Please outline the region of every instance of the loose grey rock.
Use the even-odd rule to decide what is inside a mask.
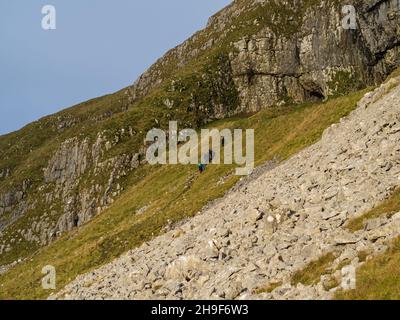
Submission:
[[[389,248],[386,242],[400,234],[400,221],[398,212],[392,218],[370,221],[368,229],[352,233],[343,226],[345,222],[375,207],[389,196],[400,184],[400,162],[398,156],[400,137],[400,131],[394,133],[387,124],[400,121],[400,78],[395,83],[385,84],[373,92],[366,95],[358,104],[358,108],[338,124],[327,129],[320,141],[256,178],[233,188],[226,196],[183,224],[178,227],[185,232],[179,237],[174,237],[175,230],[171,230],[97,270],[80,276],[51,298],[84,299],[141,299],[150,298],[175,299],[244,299],[331,299],[335,291],[331,280],[324,276],[318,284],[311,286],[292,286],[290,279],[294,273],[328,252],[334,252],[336,258],[331,267],[332,271],[344,261],[356,267],[360,264],[358,253],[367,250],[371,255],[380,254]],[[288,198],[300,200],[302,208],[292,214],[288,214]],[[270,283],[283,283],[271,293],[256,293],[259,288]],[[377,155],[392,165],[391,171],[377,162]],[[250,216],[248,208],[268,208],[260,220],[259,212],[252,210]],[[328,197],[324,196],[328,190],[342,190]],[[340,283],[340,271],[332,276]],[[149,280],[154,281],[157,287],[152,286]],[[367,143],[369,148],[359,147]]]

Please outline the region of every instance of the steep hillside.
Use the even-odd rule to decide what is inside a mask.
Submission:
[[[275,168],[271,167],[253,180],[244,184],[198,215],[164,235],[159,237],[124,255],[108,265],[79,277],[62,291],[57,297],[84,299],[202,299],[207,298],[320,299],[332,298],[341,283],[342,268],[348,264],[357,267],[362,264],[361,257],[379,254],[386,250],[388,241],[400,235],[400,212],[378,220],[371,220],[365,228],[353,233],[345,228],[347,221],[364,213],[389,197],[400,184],[400,111],[398,106],[400,101],[400,78],[396,78],[364,97],[354,112],[340,122],[325,131],[321,141],[299,153]],[[315,270],[309,270],[303,277],[297,273],[303,266],[327,254],[331,257],[316,282],[306,280]],[[262,284],[281,283],[271,292],[264,293]],[[333,270],[328,274],[324,269]]]
[[[375,220],[371,220],[365,228],[353,233],[344,227],[347,221],[364,213],[389,197],[400,184],[400,109],[400,78],[396,78],[364,97],[349,116],[325,131],[321,141],[299,153],[275,168],[271,168],[252,181],[241,186],[194,218],[135,250],[129,252],[108,265],[79,277],[56,296],[77,299],[202,299],[207,298],[246,299],[251,298],[274,299],[324,299],[331,298],[342,282],[342,268],[348,265],[358,266],[363,263],[362,257],[379,254],[387,249],[388,241],[400,235],[400,212]],[[316,269],[317,264],[302,276],[297,272],[304,266],[320,257],[328,255],[322,273],[314,282],[308,280]],[[267,287],[267,283],[280,283],[270,292],[263,292],[263,284]],[[396,290],[391,297],[400,298]]]
[[[50,264],[57,268],[57,281],[59,289],[77,276],[110,261],[126,251],[137,246],[168,230],[180,221],[197,214],[203,206],[220,197],[238,181],[239,177],[233,175],[234,166],[210,166],[204,174],[198,176],[197,169],[193,166],[165,166],[153,167],[144,165],[140,171],[135,171],[128,181],[125,193],[106,210],[87,224],[64,236],[0,277],[1,288],[0,298],[44,298],[50,293],[42,289],[41,282],[42,276],[41,270],[43,266]],[[261,166],[250,179],[304,148],[320,139],[323,129],[338,121],[354,109],[363,92],[357,92],[347,97],[343,97],[322,103],[307,104],[263,111],[249,118],[234,118],[213,123],[211,127],[224,128],[255,128],[255,145],[256,165]]]
[[[0,267],[1,297],[44,297],[47,293],[38,286],[43,265],[52,264],[61,268],[60,285],[64,285],[77,275],[105,263],[168,229],[171,224],[194,215],[208,202],[221,196],[237,181],[230,167],[213,168],[200,178],[195,177],[193,167],[149,167],[144,158],[145,146],[143,142],[146,132],[153,127],[167,128],[169,120],[178,120],[181,128],[189,127],[197,129],[207,126],[256,128],[256,148],[257,164],[263,164],[266,160],[286,158],[317,140],[324,129],[352,110],[365,87],[380,84],[400,63],[400,16],[390,1],[289,0],[285,1],[237,0],[210,19],[207,27],[161,58],[131,86],[113,94],[92,100],[37,121],[16,132],[0,137]],[[357,8],[358,27],[355,31],[341,28],[342,5],[352,3]],[[20,282],[10,283],[19,274]],[[173,188],[169,185],[169,181],[177,181]]]

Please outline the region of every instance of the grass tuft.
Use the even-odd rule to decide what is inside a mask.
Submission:
[[[266,286],[255,290],[254,292],[255,294],[270,293],[274,291],[277,288],[281,286],[282,286],[283,283],[281,282],[272,282]]]
[[[291,282],[294,286],[300,283],[304,285],[308,285],[308,286],[317,284],[320,280],[322,275],[329,274],[333,271],[329,269],[336,258],[334,253],[330,252],[320,257],[318,260],[310,262],[305,268],[296,272],[292,277]]]
[[[396,213],[400,211],[400,189],[396,189],[393,195],[388,199],[379,205],[375,208],[365,213],[358,217],[352,219],[346,224],[347,229],[353,232],[364,229],[368,221],[372,219],[378,218],[384,216],[388,218],[392,216]]]

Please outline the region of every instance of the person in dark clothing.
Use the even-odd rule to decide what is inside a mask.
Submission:
[[[198,164],[199,174],[200,172],[200,174],[204,172],[206,167],[205,164]]]

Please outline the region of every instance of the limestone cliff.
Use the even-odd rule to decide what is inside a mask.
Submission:
[[[240,97],[240,102],[235,112],[252,112],[270,106],[289,101],[301,102],[313,99],[322,99],[335,94],[343,94],[351,90],[380,82],[398,65],[400,50],[399,23],[400,16],[397,1],[331,1],[307,1],[293,0],[287,1],[259,0],[257,1],[236,1],[211,19],[206,29],[200,32],[180,46],[172,50],[139,78],[130,89],[134,100],[146,95],[151,89],[159,85],[169,77],[170,73],[160,72],[167,66],[183,66],[211,48],[220,46],[228,39],[232,41],[226,50],[229,54],[232,77]],[[357,30],[347,30],[342,27],[342,21],[345,16],[342,11],[343,5],[352,5],[356,8],[357,18]]]

